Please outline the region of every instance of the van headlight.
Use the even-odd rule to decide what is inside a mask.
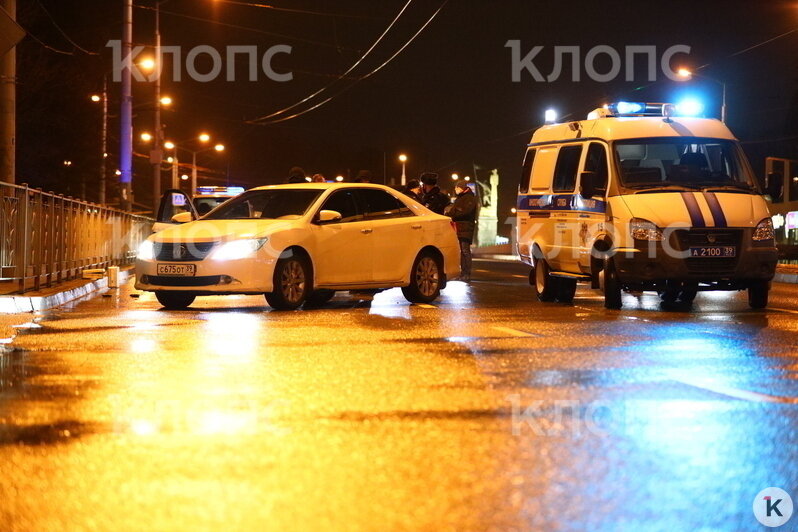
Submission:
[[[762,241],[773,240],[775,237],[774,226],[771,218],[765,218],[758,224],[753,233],[752,239],[755,241]]]
[[[137,259],[142,260],[154,260],[155,256],[154,250],[154,246],[153,242],[149,240],[144,240],[140,245],[137,252]]]
[[[663,241],[663,233],[655,224],[647,220],[639,218],[633,218],[630,222],[630,229],[632,237],[636,240],[651,241]]]
[[[249,257],[261,248],[266,242],[268,238],[260,239],[246,239],[230,241],[222,244],[215,250],[211,256],[212,260],[237,260]]]

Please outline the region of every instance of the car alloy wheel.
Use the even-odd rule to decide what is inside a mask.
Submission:
[[[434,296],[438,290],[440,285],[440,275],[438,266],[433,258],[426,256],[419,261],[416,270],[416,283],[421,294],[425,298]]]
[[[304,269],[298,261],[294,260],[289,260],[282,270],[280,278],[280,289],[286,301],[292,304],[300,303],[305,295],[305,291],[306,279]]]

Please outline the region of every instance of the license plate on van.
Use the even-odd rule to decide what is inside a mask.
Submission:
[[[694,258],[732,258],[736,257],[736,247],[732,246],[704,246],[700,247],[690,247],[690,256]]]
[[[196,276],[196,264],[157,264],[157,275],[162,276],[173,276],[177,277],[186,276]]]

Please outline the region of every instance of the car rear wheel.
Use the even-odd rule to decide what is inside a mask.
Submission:
[[[310,270],[305,259],[295,254],[291,256],[279,259],[275,266],[273,282],[273,291],[264,295],[270,307],[278,310],[294,310],[300,307],[307,299],[311,291]]]
[[[577,281],[574,279],[561,278],[557,279],[558,285],[557,301],[568,304],[572,304],[577,288]]]
[[[768,304],[770,284],[766,281],[752,281],[748,289],[748,296],[749,306],[754,309],[764,309]]]
[[[438,298],[443,284],[443,270],[440,261],[431,253],[427,252],[423,252],[415,259],[411,273],[409,286],[402,288],[402,292],[407,300],[414,303],[430,303]]]
[[[334,297],[336,292],[334,290],[322,289],[318,289],[308,296],[304,307],[313,306],[319,306],[323,305],[328,302]]]
[[[196,300],[194,295],[182,292],[168,291],[156,291],[155,294],[156,298],[163,307],[169,310],[182,310],[187,308]]]

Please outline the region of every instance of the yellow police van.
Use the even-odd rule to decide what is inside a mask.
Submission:
[[[530,281],[540,301],[572,302],[578,281],[603,289],[606,308],[622,308],[622,291],[656,291],[667,303],[691,303],[699,291],[717,290],[746,291],[752,308],[765,308],[777,261],[774,231],[767,204],[739,143],[722,121],[686,115],[695,114],[696,106],[622,102],[594,110],[585,121],[546,125],[535,132],[525,154],[517,206],[517,251],[522,261],[531,266]]]

